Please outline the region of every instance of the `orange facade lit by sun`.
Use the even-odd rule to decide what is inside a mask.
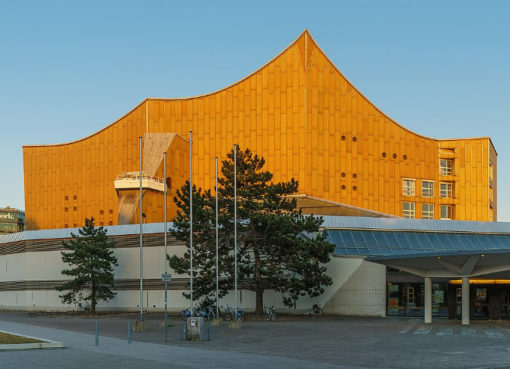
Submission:
[[[144,137],[144,206],[145,222],[163,221],[161,184],[163,180],[162,151],[168,151],[167,169],[169,186],[168,218],[175,216],[175,206],[171,200],[188,175],[188,131],[193,130],[193,176],[195,185],[206,188],[214,188],[214,157],[224,159],[235,143],[265,157],[267,169],[274,173],[274,181],[299,180],[299,194],[388,214],[421,218],[493,221],[497,219],[497,154],[489,137],[445,140],[431,139],[412,132],[392,120],[369,101],[346,79],[305,31],[296,41],[266,65],[244,79],[219,91],[196,97],[176,99],[151,98],[144,101],[117,121],[91,136],[69,143],[53,145],[27,146],[23,147],[24,163],[26,221],[28,229],[42,229],[81,226],[85,217],[94,217],[100,225],[138,222],[138,193],[134,187],[139,169],[139,136]]]

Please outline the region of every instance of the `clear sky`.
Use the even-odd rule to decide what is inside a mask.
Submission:
[[[0,206],[24,207],[22,145],[60,143],[84,137],[113,122],[147,97],[183,97],[211,92],[239,80],[264,64],[285,48],[307,27],[325,52],[350,81],[381,110],[406,127],[421,134],[437,138],[490,136],[498,152],[498,217],[500,221],[510,221],[510,23],[510,1],[295,1],[119,1],[0,1]]]

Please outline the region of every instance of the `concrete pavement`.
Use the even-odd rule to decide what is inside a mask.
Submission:
[[[0,327],[7,330],[63,341],[68,348],[63,350],[42,350],[26,352],[5,352],[1,354],[1,368],[87,368],[94,367],[135,368],[359,368],[510,368],[510,322],[475,322],[469,327],[462,326],[457,321],[437,320],[431,325],[424,325],[420,319],[370,318],[331,318],[271,322],[247,321],[240,330],[229,330],[226,325],[212,328],[210,342],[183,342],[179,340],[179,321],[173,319],[174,326],[169,329],[169,342],[165,345],[159,316],[147,316],[146,321],[150,331],[134,334],[132,344],[127,343],[127,320],[134,317],[99,317],[101,338],[99,347],[94,346],[94,319],[84,318],[27,318],[26,314],[0,313]]]

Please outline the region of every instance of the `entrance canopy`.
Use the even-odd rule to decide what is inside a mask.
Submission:
[[[510,223],[451,221],[422,220],[395,218],[324,217],[328,236],[328,240],[336,245],[335,254],[339,256],[362,256],[369,260],[424,277],[464,277],[479,276],[510,271]]]
[[[445,277],[449,278],[464,277],[471,277],[493,275],[497,274],[497,278],[510,277],[510,249],[501,249],[499,250],[494,250],[470,252],[438,253],[423,254],[419,256],[404,255],[400,257],[368,257],[367,260],[379,263],[423,277]]]

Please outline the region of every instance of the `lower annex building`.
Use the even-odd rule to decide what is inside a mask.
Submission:
[[[136,232],[129,224],[138,223],[139,137],[143,137],[143,202],[150,256],[144,258],[147,309],[160,309],[162,284],[161,229],[164,180],[169,185],[168,220],[172,220],[176,210],[171,198],[188,177],[189,131],[193,131],[194,184],[207,190],[214,187],[214,157],[224,158],[235,143],[263,156],[276,181],[299,180],[298,204],[308,213],[331,215],[325,227],[337,249],[328,270],[335,282],[319,301],[327,312],[340,314],[422,316],[429,322],[433,315],[467,320],[471,317],[510,317],[510,285],[505,277],[509,268],[501,264],[510,248],[508,224],[483,225],[497,220],[497,154],[489,137],[462,139],[432,139],[410,131],[388,117],[369,101],[346,79],[306,31],[285,50],[261,68],[239,82],[213,93],[189,98],[173,99],[149,98],[118,120],[91,136],[64,144],[23,147],[27,230],[15,239],[3,236],[0,257],[8,265],[23,257],[26,268],[6,273],[0,282],[3,306],[31,309],[63,309],[53,288],[61,279],[60,242],[84,223],[84,218],[93,216],[99,225],[108,226],[112,235],[123,240],[117,251],[121,265],[115,272],[120,292],[114,301],[103,305],[104,309],[136,309],[138,284],[131,266],[137,263],[137,252],[130,240]],[[185,275],[174,278],[173,310],[187,305],[179,292],[185,288]],[[246,290],[241,305],[248,311],[253,304],[253,298]],[[163,152],[167,152],[167,178],[163,178]],[[169,252],[183,253],[182,245],[175,245]],[[298,308],[305,310],[313,301],[304,300]],[[469,278],[480,277],[476,284],[470,289]],[[351,216],[391,218],[370,220]],[[443,222],[438,220],[465,220],[473,222]],[[42,258],[46,261],[44,269],[37,266]],[[267,302],[279,305],[275,296]],[[15,247],[25,244],[22,254]],[[483,237],[487,226],[491,237]],[[396,217],[419,218],[414,221]]]
[[[328,240],[336,246],[326,271],[332,277],[333,285],[325,287],[323,295],[315,298],[301,297],[293,310],[285,308],[279,295],[270,290],[265,293],[264,302],[286,312],[297,313],[309,312],[313,304],[317,303],[329,314],[368,316],[401,316],[424,317],[426,323],[437,317],[462,320],[465,325],[472,319],[510,319],[510,223],[490,222],[423,220],[392,218],[325,216],[324,226]],[[55,289],[64,279],[60,271],[65,267],[61,259],[62,241],[79,230],[71,229],[28,231],[0,236],[0,309],[43,310],[79,310],[79,306],[62,304]],[[109,237],[117,241],[114,251],[120,265],[114,269],[117,294],[113,300],[99,303],[98,310],[139,310],[139,225],[106,226]],[[161,311],[164,307],[164,285],[161,278],[164,269],[163,223],[143,224],[144,273],[143,278],[144,309],[148,311]],[[188,306],[189,302],[181,294],[189,289],[189,276],[172,272],[168,295],[168,308],[175,312]],[[240,287],[238,304],[247,313],[255,308],[255,294]],[[181,255],[188,250],[186,246],[169,237],[168,255]],[[230,293],[219,301],[221,306],[234,305],[234,294]]]

